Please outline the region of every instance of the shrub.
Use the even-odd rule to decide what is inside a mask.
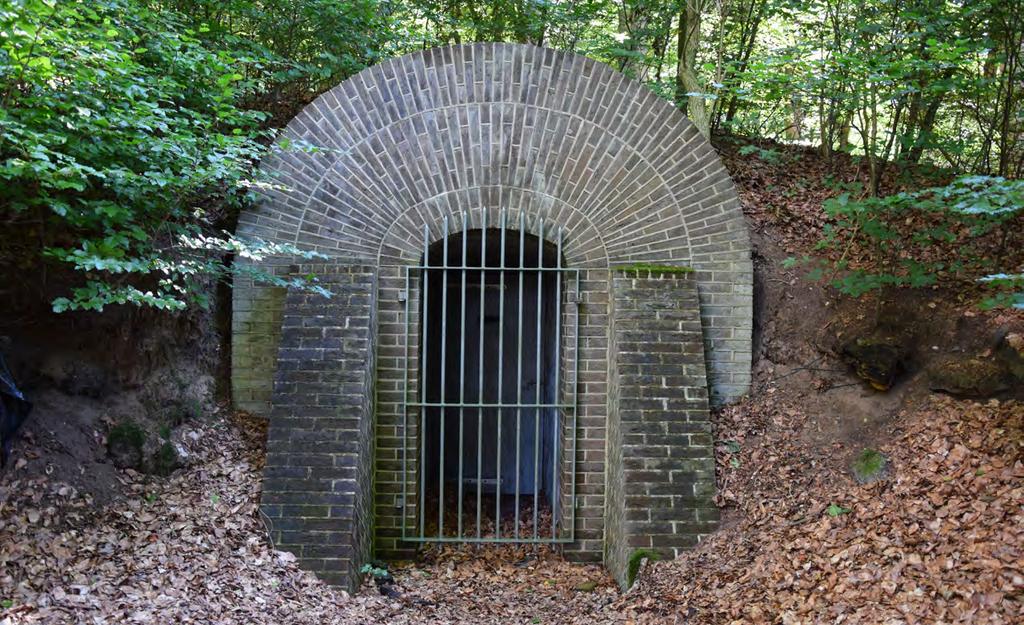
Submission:
[[[961,178],[947,186],[880,197],[852,198],[848,192],[826,202],[824,208],[831,221],[817,247],[831,258],[810,272],[812,279],[829,276],[829,282],[843,294],[857,296],[888,287],[928,287],[940,284],[964,286],[980,280],[999,291],[984,301],[985,306],[1007,305],[1024,306],[1024,298],[1013,290],[1021,288],[1022,276],[1004,272],[1023,262],[1024,181],[995,177],[974,176]]]
[[[250,176],[271,135],[260,128],[265,114],[242,108],[239,103],[259,86],[247,76],[250,68],[275,61],[270,57],[239,56],[236,49],[205,43],[178,13],[140,0],[61,1],[51,0],[13,0],[0,7],[0,182],[4,190],[0,208],[12,216],[6,226],[22,227],[37,252],[82,274],[83,284],[52,303],[56,311],[80,309],[101,310],[108,304],[127,303],[174,310],[205,301],[204,282],[243,270],[280,285],[310,286],[309,280],[284,281],[230,263],[230,255],[305,254],[296,248],[218,235],[214,226],[224,214],[251,198],[255,183]]]
[[[852,467],[856,480],[861,483],[867,483],[881,477],[887,466],[887,459],[883,454],[876,450],[870,448],[866,448],[857,456],[853,462]]]

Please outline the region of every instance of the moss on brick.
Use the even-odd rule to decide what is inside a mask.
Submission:
[[[648,549],[637,549],[629,556],[627,567],[627,587],[631,587],[635,581],[636,577],[639,572],[640,566],[645,558],[653,562],[661,559],[661,556],[655,551]]]
[[[694,272],[694,268],[687,266],[683,266],[643,263],[630,264],[632,265],[618,266],[614,267],[615,271],[627,273],[638,273],[642,272],[676,274],[689,274]]]

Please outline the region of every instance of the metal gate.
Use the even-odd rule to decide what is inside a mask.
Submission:
[[[543,219],[537,225],[538,237],[526,234],[525,214],[520,213],[518,231],[508,230],[506,210],[501,211],[497,228],[489,228],[484,211],[479,230],[468,230],[468,214],[462,213],[462,231],[450,235],[448,217],[443,220],[443,240],[431,246],[428,227],[424,226],[422,264],[406,268],[405,294],[419,287],[418,324],[411,322],[410,297],[405,298],[405,358],[402,467],[403,504],[402,539],[412,541],[443,542],[510,542],[539,543],[572,542],[574,534],[579,271],[562,266],[562,227],[552,233],[554,241],[546,241]],[[416,395],[410,394],[410,373],[419,376]],[[410,344],[419,344],[418,354],[411,353]],[[468,242],[479,235],[479,245]]]

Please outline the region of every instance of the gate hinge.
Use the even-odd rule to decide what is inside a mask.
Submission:
[[[404,302],[407,300],[408,294],[406,290],[400,290],[398,294],[398,301],[400,302]]]

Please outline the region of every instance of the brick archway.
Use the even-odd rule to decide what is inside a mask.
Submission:
[[[610,533],[631,535],[628,500],[603,483],[607,461],[621,474],[625,438],[635,434],[623,403],[632,396],[640,406],[650,393],[630,386],[630,350],[621,347],[641,332],[695,338],[677,359],[690,382],[674,412],[706,422],[707,403],[733,400],[750,385],[752,277],[748,233],[732,183],[711,146],[672,105],[609,67],[577,55],[516,44],[477,44],[430,50],[393,59],[366,70],[319,97],[287,126],[285,137],[316,150],[295,149],[270,156],[261,167],[277,185],[256,208],[241,216],[238,234],[297,244],[332,255],[332,262],[317,268],[341,296],[319,305],[306,296],[248,284],[236,284],[233,335],[233,390],[237,406],[272,415],[289,433],[273,426],[265,504],[286,521],[289,489],[314,474],[315,458],[306,466],[295,460],[303,445],[273,444],[274,431],[293,442],[311,438],[297,421],[309,401],[287,381],[289,358],[342,358],[329,347],[309,354],[301,337],[315,334],[301,318],[310,306],[322,317],[366,318],[365,329],[322,323],[321,337],[337,330],[347,348],[361,344],[368,368],[351,391],[377,397],[377,406],[350,404],[327,393],[315,410],[363,412],[370,423],[348,424],[371,438],[376,427],[376,465],[368,469],[371,445],[353,447],[351,454],[366,456],[348,475],[353,485],[327,502],[365,499],[362,511],[325,510],[351,516],[352,547],[299,554],[321,573],[367,549],[372,524],[378,550],[401,550],[394,524],[405,501],[393,463],[398,461],[392,428],[399,418],[396,380],[402,339],[396,332],[406,294],[398,271],[419,256],[424,223],[436,240],[442,216],[466,213],[470,222],[503,209],[523,213],[530,225],[542,219],[565,228],[566,261],[587,271],[583,314],[593,327],[580,354],[606,367],[580,394],[585,446],[581,451],[581,524],[577,552],[618,563],[627,547],[607,547]],[[670,296],[695,310],[688,323],[664,313],[669,325],[653,326],[625,312],[639,297],[662,301]],[[690,499],[700,499],[708,467],[670,467],[664,469],[690,475]],[[693,268],[690,276],[644,271],[639,263]],[[705,427],[677,428],[691,445],[703,444]],[[284,272],[308,269],[278,258],[269,264]],[[694,515],[693,536],[707,530]],[[351,304],[365,301],[366,309],[353,316]],[[670,540],[656,547],[678,547]]]

